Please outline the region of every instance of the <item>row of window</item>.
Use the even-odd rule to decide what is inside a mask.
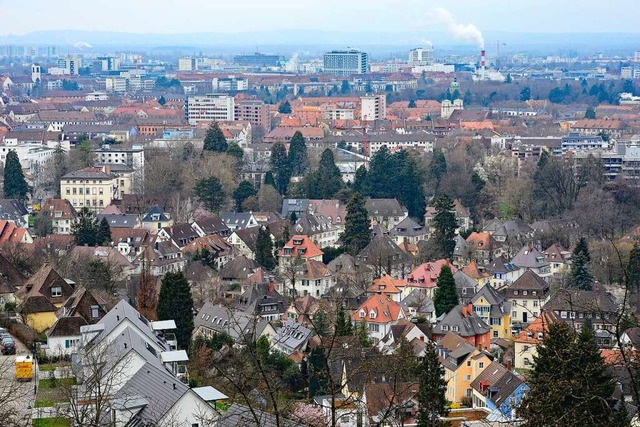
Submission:
[[[97,195],[103,195],[104,193],[104,189],[103,187],[95,188],[97,187],[92,187],[90,192],[88,187],[85,192],[84,187],[67,187],[66,190],[66,195],[78,195],[76,194],[83,195],[83,194],[90,195],[88,194]]]

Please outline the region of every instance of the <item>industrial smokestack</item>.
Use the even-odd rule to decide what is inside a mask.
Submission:
[[[481,80],[484,80],[485,78],[486,62],[485,58],[486,54],[486,51],[485,50],[481,50],[481,60],[480,64],[481,70]]]

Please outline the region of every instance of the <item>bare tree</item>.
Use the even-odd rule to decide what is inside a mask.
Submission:
[[[29,402],[33,399],[33,389],[30,383],[21,383],[15,380],[14,375],[14,357],[4,356],[0,356],[0,422],[3,426],[12,427],[21,427],[30,424],[31,416],[31,411],[26,409],[30,406]]]

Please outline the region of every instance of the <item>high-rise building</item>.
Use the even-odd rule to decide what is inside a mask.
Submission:
[[[234,57],[234,63],[242,66],[249,67],[278,67],[283,60],[283,58],[278,55],[272,55],[257,53],[253,54],[247,55],[238,55]]]
[[[242,121],[248,121],[254,126],[262,126],[264,130],[268,132],[271,128],[269,110],[268,106],[262,100],[256,100],[251,99],[247,100],[242,100],[236,103],[235,104],[235,120]]]
[[[103,72],[116,71],[120,69],[120,58],[113,56],[104,56],[102,57],[97,57],[93,62],[93,72]]]
[[[365,74],[369,72],[369,67],[368,54],[354,49],[348,49],[346,50],[339,50],[328,52],[324,54],[324,73],[339,76],[347,76],[355,74]]]
[[[383,95],[374,95],[361,97],[361,119],[364,121],[383,120],[386,119],[386,95],[382,94]]]
[[[231,121],[235,120],[235,111],[234,98],[230,96],[221,94],[209,94],[201,96],[189,96],[185,102],[185,119],[192,125],[196,125],[201,122],[218,121]]]
[[[434,61],[434,51],[432,45],[424,48],[416,48],[409,51],[409,57],[408,61],[410,66],[419,66],[432,65]]]
[[[198,65],[197,58],[190,57],[186,57],[184,58],[180,58],[178,61],[178,70],[181,71],[195,71],[198,69]]]
[[[68,55],[63,58],[58,58],[57,67],[64,70],[64,74],[73,75],[79,75],[79,70],[82,66],[82,62],[80,57]]]
[[[245,91],[249,89],[248,79],[240,77],[233,76],[229,76],[225,78],[216,78],[218,77],[212,79],[212,88],[214,92]]]

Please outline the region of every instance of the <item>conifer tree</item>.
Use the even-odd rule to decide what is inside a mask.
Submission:
[[[269,185],[273,187],[273,188],[277,190],[277,188],[274,177],[272,171],[267,171],[265,174],[264,183],[265,185]]]
[[[271,170],[275,179],[275,187],[282,196],[286,194],[291,176],[291,171],[289,159],[284,144],[279,141],[272,146],[271,163]]]
[[[590,256],[587,242],[584,238],[580,238],[575,247],[571,262],[570,280],[569,281],[572,287],[583,290],[592,290],[593,278],[590,269]]]
[[[593,331],[589,324],[585,324],[580,334],[576,334],[570,325],[562,321],[556,321],[550,325],[537,349],[538,353],[534,358],[534,368],[527,379],[530,389],[519,409],[519,416],[523,418],[526,426],[599,426],[610,427],[624,425],[624,412],[619,409],[612,397],[615,385],[600,354]]]
[[[307,147],[305,139],[300,131],[296,131],[293,136],[290,142],[289,147],[288,159],[292,176],[301,176],[306,174],[309,167]]]
[[[96,234],[96,245],[108,245],[112,243],[111,232],[110,227],[106,217],[103,217],[99,223],[97,227]]]
[[[193,301],[189,284],[183,272],[168,272],[162,280],[158,299],[157,312],[158,320],[175,320],[177,328],[176,335],[179,348],[185,350],[189,348],[194,327]]]
[[[452,257],[455,247],[455,243],[454,239],[457,226],[457,221],[454,212],[454,202],[446,195],[442,194],[435,198],[433,205],[436,211],[433,220],[435,231],[434,239],[437,246],[440,250],[443,257],[449,259]]]
[[[202,202],[206,209],[216,214],[220,210],[225,199],[225,192],[218,178],[213,176],[200,179],[196,184],[193,190],[194,195]]]
[[[429,170],[429,174],[430,178],[434,185],[436,192],[438,189],[441,181],[447,171],[447,163],[443,151],[440,149],[434,149],[432,159],[430,163]]]
[[[76,245],[82,246],[86,245],[91,246],[95,246],[97,242],[97,236],[98,228],[96,224],[94,215],[87,207],[83,207],[77,214],[77,221],[71,224],[71,232],[74,237]]]
[[[253,184],[246,180],[241,181],[236,189],[233,193],[233,196],[235,203],[236,212],[242,212],[242,205],[245,200],[250,197],[257,195],[257,192]]]
[[[449,412],[445,395],[447,387],[447,382],[444,378],[444,369],[439,360],[435,345],[431,340],[426,341],[425,355],[419,365],[417,373],[417,378],[419,385],[419,390],[417,395],[418,407],[418,427],[439,427],[447,425],[439,418],[446,417]]]
[[[629,259],[627,266],[626,279],[627,283],[626,284],[629,290],[635,292],[640,289],[640,244],[636,242],[630,252]]]
[[[367,170],[365,166],[361,165],[356,171],[352,188],[354,192],[358,192],[363,193],[363,188],[366,184],[367,176]]]
[[[323,151],[319,164],[318,170],[308,175],[307,179],[308,183],[308,197],[312,199],[332,199],[338,191],[343,187],[342,175],[339,168],[335,164],[333,153],[329,148]]]
[[[433,301],[437,316],[448,312],[459,304],[459,300],[456,287],[455,280],[453,276],[451,268],[447,265],[443,265],[437,280],[437,287],[435,292]]]
[[[256,245],[256,251],[255,258],[256,262],[266,269],[269,270],[273,270],[277,264],[273,252],[273,243],[271,239],[269,227],[260,227],[257,238]]]
[[[366,209],[364,200],[359,193],[354,193],[351,197],[346,207],[345,230],[342,236],[343,244],[348,252],[355,256],[371,242],[371,232],[369,228],[369,224],[368,213]]]
[[[3,189],[5,198],[14,199],[25,200],[27,195],[29,192],[29,188],[23,173],[22,167],[18,155],[15,150],[9,150],[6,157],[4,171],[4,185]]]
[[[214,121],[209,127],[206,132],[204,141],[203,150],[217,152],[222,153],[226,152],[228,148],[228,144],[223,132],[220,127],[218,123]]]
[[[342,303],[340,302],[337,309],[336,314],[335,332],[335,336],[349,336],[353,335],[354,330],[349,316],[346,312]]]

